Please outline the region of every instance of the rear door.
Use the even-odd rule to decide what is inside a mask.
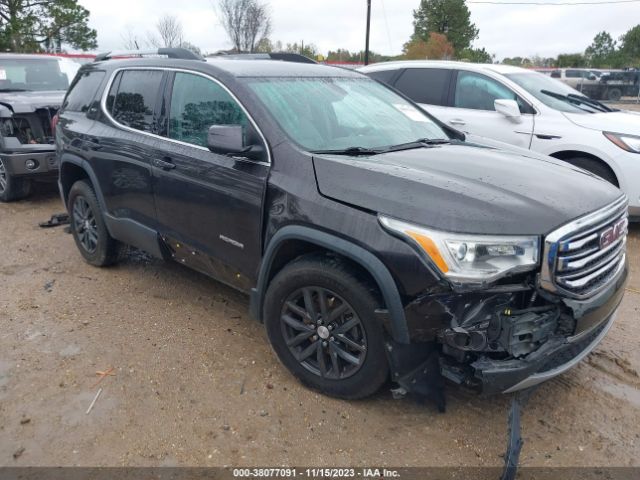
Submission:
[[[157,134],[158,130],[158,119],[157,106],[164,77],[163,70],[131,68],[116,72],[109,87],[105,104],[106,114],[102,122],[96,122],[88,136],[84,147],[89,154],[91,167],[95,172],[105,199],[108,214],[118,220],[131,221],[153,229],[156,222],[155,206],[153,197],[151,160],[159,155]]]
[[[437,118],[443,121],[447,118],[447,100],[449,96],[452,70],[448,69],[434,68],[411,68],[403,70],[393,84],[395,88],[417,103],[421,104],[426,110]]]
[[[269,168],[268,157],[258,161],[212,153],[207,147],[207,132],[211,125],[242,125],[251,144],[263,141],[242,106],[221,83],[207,76],[191,72],[177,71],[171,73],[162,108],[164,125],[162,153],[154,159],[154,187],[159,231],[171,248],[177,260],[245,291],[252,286],[261,254],[261,229],[263,197]]]
[[[453,90],[449,100],[451,107],[446,107],[439,113],[434,112],[435,116],[440,116],[442,120],[456,128],[465,132],[502,141],[523,148],[529,149],[534,129],[534,109],[507,86],[496,80],[485,75],[470,71],[460,70],[454,75],[453,84]],[[520,108],[521,116],[517,119],[510,119],[495,111],[494,102],[498,99],[508,99],[517,101]]]

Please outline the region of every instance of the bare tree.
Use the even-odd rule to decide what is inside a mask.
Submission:
[[[139,50],[139,44],[138,39],[134,33],[133,28],[127,27],[125,31],[121,36],[123,44],[123,48],[126,50]]]
[[[158,48],[172,48],[179,47],[184,43],[182,23],[174,16],[169,15],[165,15],[160,18],[156,24],[157,33],[151,32],[147,32],[147,42],[152,46]]]
[[[221,21],[235,49],[241,52],[255,52],[257,45],[265,40],[271,31],[271,19],[268,5],[260,2],[260,0],[218,0],[217,8]]]

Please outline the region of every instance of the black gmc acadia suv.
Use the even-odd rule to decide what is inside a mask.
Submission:
[[[60,167],[59,189],[71,218],[73,236],[82,256],[92,265],[105,266],[118,261],[125,245],[132,245],[163,259],[172,259],[250,294],[250,313],[265,325],[271,342],[282,363],[304,383],[330,395],[346,398],[364,397],[376,391],[390,378],[406,391],[438,397],[444,378],[484,393],[517,391],[564,372],[590,352],[610,329],[626,283],[627,200],[619,190],[590,173],[546,157],[504,151],[465,143],[461,134],[442,125],[409,100],[362,74],[325,66],[268,60],[199,59],[173,49],[167,58],[108,59],[106,55],[80,69],[64,101],[55,134]]]

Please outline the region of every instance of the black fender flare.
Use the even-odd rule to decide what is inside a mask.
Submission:
[[[87,175],[92,183],[94,190],[103,213],[107,213],[105,200],[103,195],[96,175],[88,162],[84,158],[69,154],[63,154],[61,157],[59,166],[60,176],[58,183],[61,197],[66,208],[67,197],[65,198],[62,186],[62,171],[65,163],[69,163],[81,168]]]
[[[397,343],[410,344],[410,337],[403,306],[397,286],[391,274],[384,264],[374,255],[365,249],[349,241],[334,235],[308,227],[296,225],[290,225],[279,229],[269,242],[262,260],[256,286],[250,292],[250,312],[255,319],[262,322],[264,297],[268,286],[268,280],[275,255],[284,241],[291,240],[302,240],[319,246],[339,254],[355,262],[370,273],[381,291],[388,313],[392,336]]]

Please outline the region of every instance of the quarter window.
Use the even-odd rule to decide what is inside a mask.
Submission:
[[[73,82],[65,99],[63,106],[66,111],[87,112],[91,107],[91,105],[100,84],[104,78],[105,72],[93,70],[84,72],[76,77]]]
[[[114,119],[121,124],[142,131],[152,133],[158,133],[159,126],[158,119],[155,114],[155,109],[162,80],[163,72],[155,70],[125,70],[118,74],[112,85],[107,98],[107,107]]]
[[[200,146],[207,147],[208,128],[214,125],[248,125],[247,117],[241,107],[223,87],[211,80],[201,76],[187,73],[176,72],[171,98],[168,136],[173,139]]]
[[[526,111],[526,106],[518,96],[511,90],[502,84],[484,75],[474,73],[465,71],[459,71],[457,76],[454,103],[454,107],[479,110],[495,111],[494,101],[500,99],[508,99],[517,101],[521,111]]]

